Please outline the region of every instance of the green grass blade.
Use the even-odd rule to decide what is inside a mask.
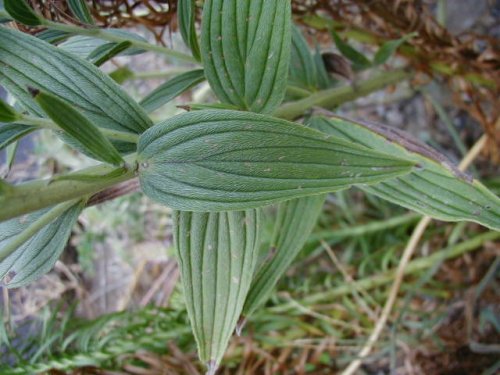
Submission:
[[[201,211],[211,211],[252,208],[284,200],[345,189],[353,185],[375,183],[410,172],[413,164],[399,157],[388,156],[321,133],[298,124],[264,115],[226,110],[207,110],[182,114],[162,122],[144,133],[140,138],[138,146],[139,175],[143,191],[151,198],[175,209]]]
[[[198,350],[201,361],[207,365],[209,371],[215,371],[221,360],[238,321],[252,278],[258,254],[259,212],[254,210],[213,213],[174,212],[174,237],[179,259],[182,283],[189,317],[198,346]]]
[[[478,181],[471,178],[458,171],[445,157],[423,144],[389,128],[356,122],[338,117],[327,118],[319,117],[312,122],[312,126],[328,134],[354,142],[374,150],[383,151],[392,155],[414,161],[419,167],[414,169],[410,174],[381,182],[376,185],[361,188],[366,191],[392,202],[437,219],[448,221],[473,221],[493,229],[500,229],[500,199]]]

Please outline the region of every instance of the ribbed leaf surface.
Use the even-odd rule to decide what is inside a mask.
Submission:
[[[27,86],[39,88],[62,98],[75,106],[97,126],[116,130],[140,133],[151,126],[152,122],[142,108],[131,98],[111,79],[90,63],[36,38],[20,32],[0,27],[0,83],[4,86],[31,112],[38,115],[43,115],[42,111],[27,92]]]
[[[142,189],[150,198],[177,209],[199,211],[204,210],[211,211],[252,208],[283,200],[344,189],[356,184],[380,182],[385,179],[407,173],[413,164],[398,157],[388,156],[318,132],[294,123],[259,114],[226,110],[208,110],[182,114],[157,125],[144,133],[140,138],[138,146],[139,173]]]
[[[321,212],[326,196],[322,194],[314,196],[295,199],[284,202],[279,205],[268,257],[258,267],[257,272],[253,279],[243,310],[243,316],[247,317],[263,304],[264,304],[271,294],[277,282],[285,273],[306,242]]]
[[[291,13],[289,0],[236,0],[232,1],[214,0],[207,0],[204,5],[202,27],[202,38],[201,49],[202,59],[208,81],[216,94],[221,101],[234,105],[241,109],[247,109],[255,112],[270,113],[280,104],[284,96],[286,86],[290,54],[291,36]]]
[[[0,223],[0,279],[3,279],[3,284],[10,288],[23,286],[45,274],[52,268],[63,250],[73,227],[83,207],[82,203],[70,204],[66,203],[55,207],[39,211]],[[51,215],[51,220],[46,221],[47,215]],[[23,236],[26,241],[19,241]],[[12,247],[15,242],[17,246]]]
[[[197,343],[200,358],[212,371],[218,366],[241,313],[244,301],[250,285],[257,257],[259,243],[258,238],[259,222],[258,211],[254,210],[213,213],[199,213],[174,211],[174,236],[180,264],[182,282],[188,313]]]
[[[91,25],[94,25],[95,23],[87,4],[85,0],[68,0],[67,3],[70,8],[72,12],[78,19],[84,23]]]
[[[414,169],[410,174],[385,181],[373,186],[361,187],[366,191],[392,202],[432,217],[447,221],[459,221],[463,220],[476,222],[493,229],[500,229],[500,199],[491,192],[478,181],[472,179],[458,171],[445,157],[426,146],[393,129],[356,122],[336,117],[330,118],[318,117],[312,122],[312,126],[326,133],[357,143],[375,150],[383,151],[392,155],[414,161],[419,167]]]

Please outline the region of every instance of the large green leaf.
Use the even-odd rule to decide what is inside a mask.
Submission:
[[[75,106],[97,126],[116,130],[140,133],[151,126],[152,122],[142,108],[131,98],[110,78],[90,63],[34,37],[12,30],[0,27],[0,82],[31,112],[38,115],[44,114],[26,90],[27,86],[36,87],[60,97]]]
[[[409,172],[413,164],[399,157],[388,156],[321,133],[294,123],[259,114],[226,110],[209,110],[181,114],[156,125],[141,136],[138,145],[139,175],[143,191],[152,199],[177,209],[198,211],[203,210],[211,211],[252,208],[283,200],[344,189],[356,184],[374,183]]]
[[[197,36],[195,27],[196,15],[196,9],[195,0],[178,0],[177,5],[177,12],[179,27],[182,37],[187,46],[191,49],[193,56],[196,60],[200,61],[200,49]]]
[[[159,108],[173,99],[182,93],[205,80],[204,71],[200,69],[196,70],[190,71],[181,74],[165,82],[148,94],[140,103],[142,107],[146,109],[146,111],[151,112]]]
[[[491,192],[478,181],[474,180],[460,172],[446,158],[435,151],[404,134],[393,129],[377,125],[361,123],[337,117],[328,118],[318,117],[312,121],[312,126],[326,133],[351,141],[375,150],[380,150],[392,155],[414,161],[418,166],[410,174],[387,180],[376,185],[361,187],[366,191],[392,202],[438,219],[449,221],[457,221],[464,220],[476,222],[493,229],[500,229],[500,199]]]
[[[235,105],[241,109],[247,109],[255,112],[270,113],[281,103],[286,89],[291,40],[291,13],[289,0],[236,0],[232,1],[214,0],[206,0],[204,6],[202,24],[202,40],[201,47],[202,59],[208,81],[216,94],[221,101]]]
[[[282,277],[305,244],[309,236],[317,221],[325,200],[325,195],[317,195],[315,196],[300,198],[284,202],[279,205],[277,216],[269,250],[269,254],[262,264],[258,266],[257,272],[252,282],[243,310],[243,316],[246,318],[264,303],[270,296],[278,280]]]
[[[207,366],[212,374],[219,364],[239,318],[251,282],[258,253],[259,214],[256,210],[213,213],[174,212],[173,218],[175,244],[178,252],[182,283],[189,317],[197,343],[200,358]]]
[[[82,203],[70,202],[36,212],[0,223],[0,278],[8,288],[19,287],[28,283],[43,275],[51,269],[59,257],[65,246],[72,229],[83,207]]]

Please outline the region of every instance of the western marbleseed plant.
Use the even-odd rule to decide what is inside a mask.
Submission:
[[[287,88],[302,86],[319,94],[332,83],[320,58],[310,52],[299,30],[293,27],[289,0],[204,0],[200,44],[194,23],[195,1],[178,0],[180,31],[193,56],[156,46],[123,31],[98,29],[93,25],[84,1],[68,1],[85,27],[54,23],[34,12],[23,0],[5,0],[0,10],[0,21],[15,20],[30,26],[42,26],[50,31],[31,36],[10,28],[8,22],[0,27],[0,82],[16,100],[10,104],[0,101],[0,148],[11,147],[22,137],[41,128],[50,129],[71,147],[100,162],[94,167],[15,185],[0,179],[0,276],[5,287],[22,287],[51,269],[64,248],[76,219],[97,194],[138,176],[143,194],[173,209],[174,235],[186,304],[201,360],[213,374],[219,365],[232,333],[265,301],[307,239],[321,211],[327,193],[355,187],[436,219],[452,221],[472,221],[494,230],[500,229],[500,199],[481,184],[460,172],[437,152],[391,129],[332,116],[309,116],[305,124],[289,121],[296,108],[293,101],[283,104]],[[97,67],[117,54],[142,53],[149,49],[198,66],[172,79],[137,103],[111,78]],[[190,106],[192,111],[154,123],[147,114],[206,78],[220,103]],[[277,215],[272,238],[273,252],[263,260],[259,253],[260,214],[263,206],[277,204]],[[94,51],[78,51],[78,43],[83,37],[97,42]]]

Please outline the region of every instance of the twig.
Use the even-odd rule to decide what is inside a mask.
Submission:
[[[362,363],[363,359],[369,355],[383,330],[391,312],[397,297],[408,264],[421,238],[432,219],[430,216],[424,216],[419,222],[412,234],[403,254],[395,275],[394,282],[389,293],[388,299],[372,333],[360,352],[357,359],[352,362],[342,373],[342,375],[352,375],[358,370]],[[463,172],[479,154],[486,143],[486,136],[483,135],[469,151],[461,162],[458,167]]]

